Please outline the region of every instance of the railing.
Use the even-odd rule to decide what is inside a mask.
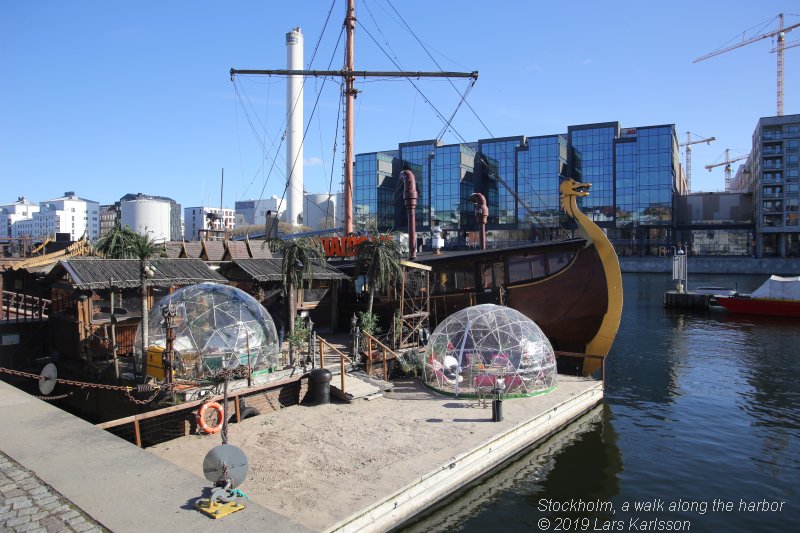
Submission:
[[[382,348],[382,356],[383,378],[384,380],[388,380],[388,369],[387,364],[389,359],[397,359],[397,354],[390,348],[374,337],[370,334],[362,330],[362,334],[367,340],[367,348],[366,367],[368,376],[372,374],[372,365],[373,343],[377,344],[378,347]]]
[[[48,319],[47,313],[51,304],[51,300],[31,296],[24,294],[7,291],[2,291],[2,313],[0,313],[0,320],[8,322],[22,322]]]
[[[340,362],[341,392],[344,397],[346,393],[345,386],[345,360],[349,362],[352,366],[354,364],[352,359],[336,348],[321,337],[317,337],[319,341],[320,368],[324,368],[325,346],[334,352],[339,355]]]

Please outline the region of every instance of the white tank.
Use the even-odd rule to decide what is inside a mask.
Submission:
[[[121,202],[121,226],[127,226],[141,234],[148,234],[157,242],[163,242],[169,240],[171,233],[171,207],[169,202],[147,198],[138,198]]]
[[[309,193],[305,195],[304,209],[303,210],[304,224],[314,229],[333,229],[336,225],[336,197],[334,194],[322,193]],[[324,228],[326,219],[328,219],[328,227]]]
[[[287,76],[287,139],[286,174],[288,185],[286,196],[287,200],[287,220],[294,225],[298,225],[302,214],[303,200],[303,145],[302,141],[304,117],[303,106],[303,76]],[[304,70],[303,38],[300,28],[297,27],[286,35],[287,59],[287,69],[292,70]]]

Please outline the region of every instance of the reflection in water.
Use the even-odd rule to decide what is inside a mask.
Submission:
[[[665,513],[657,518],[690,520],[694,531],[740,531],[795,530],[800,522],[800,496],[796,485],[800,475],[800,322],[777,318],[737,316],[718,311],[669,310],[663,307],[663,292],[674,288],[668,275],[628,274],[623,276],[625,298],[622,325],[607,363],[605,404],[601,420],[592,421],[589,428],[566,438],[557,436],[496,475],[487,479],[409,530],[538,531],[537,519],[559,516],[539,511],[538,500],[607,499],[619,510],[622,503],[649,500],[708,502],[718,499],[735,503],[736,511],[699,514],[690,512]],[[710,285],[734,287],[748,293],[763,283],[765,276],[690,276],[690,286]],[[741,501],[786,501],[781,512],[738,512]]]
[[[585,415],[509,464],[500,471],[478,482],[458,495],[451,501],[403,529],[408,532],[451,531],[465,529],[485,531],[535,530],[537,517],[532,515],[519,515],[517,510],[523,505],[535,505],[535,501],[542,495],[556,499],[581,497],[608,501],[617,493],[615,483],[608,483],[621,469],[621,459],[614,443],[615,437],[608,421],[608,406],[597,406]],[[578,491],[561,492],[570,484],[565,482],[577,475],[584,481]]]

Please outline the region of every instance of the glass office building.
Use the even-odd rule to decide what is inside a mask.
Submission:
[[[431,202],[431,214],[433,222],[447,229],[457,229],[471,225],[474,221],[474,209],[469,197],[475,192],[474,171],[476,152],[467,145],[460,144],[436,147],[430,164]],[[468,220],[472,216],[472,223]]]
[[[511,191],[518,191],[516,176],[516,150],[525,143],[525,136],[504,138],[480,140],[478,150],[480,154],[480,169],[484,178],[483,192],[486,197],[489,213],[488,223],[491,227],[499,226],[511,229],[517,224],[517,201]]]
[[[673,243],[673,201],[680,172],[678,146],[674,124],[622,129],[617,122],[569,126],[567,134],[530,137],[519,136],[479,141],[475,144],[438,146],[433,140],[400,144],[398,151],[357,155],[355,174],[355,222],[357,230],[374,220],[380,231],[408,230],[399,174],[402,169],[411,169],[418,180],[417,231],[424,235],[437,223],[448,229],[446,246],[463,246],[468,232],[476,231],[473,205],[468,198],[475,192],[484,193],[489,209],[487,232],[491,247],[565,236],[573,227],[560,210],[560,182],[568,178],[592,183],[590,195],[580,200],[581,209],[605,230],[621,255],[659,255]]]
[[[397,152],[378,152],[356,155],[355,160],[353,202],[354,229],[363,229],[383,231],[388,231],[393,227],[395,214],[394,194],[397,180],[393,166],[397,157]]]
[[[519,226],[541,231],[536,237],[540,239],[549,238],[558,230],[561,216],[559,187],[561,181],[569,177],[568,162],[568,145],[565,136],[560,135],[527,138],[526,144],[517,150],[516,166],[518,195],[520,200],[518,215]]]

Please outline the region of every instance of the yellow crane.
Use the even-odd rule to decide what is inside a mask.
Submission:
[[[685,160],[686,160],[685,169],[687,189],[687,193],[691,192],[691,145],[698,144],[704,142],[710,145],[710,143],[716,140],[715,137],[702,138],[697,140],[691,140],[692,133],[687,131],[686,134],[686,142],[678,144],[681,147],[686,147]]]
[[[725,149],[725,160],[719,163],[709,164],[711,165],[705,165],[705,167],[710,173],[713,168],[724,165],[725,179],[725,191],[730,191],[731,183],[731,163],[746,159],[750,156],[748,154],[736,157],[731,160],[729,153],[730,149]]]
[[[784,34],[796,28],[800,27],[800,22],[784,28],[784,14],[782,13],[777,16],[779,26],[777,30],[769,32],[762,33],[738,43],[724,47],[697,58],[692,62],[695,63],[708,59],[740,47],[768,38],[777,37],[777,43],[773,51],[777,52],[777,116],[783,116],[783,95],[784,63],[784,53],[785,47],[784,38]],[[798,44],[791,44],[790,49]],[[773,19],[767,23],[772,23]]]

